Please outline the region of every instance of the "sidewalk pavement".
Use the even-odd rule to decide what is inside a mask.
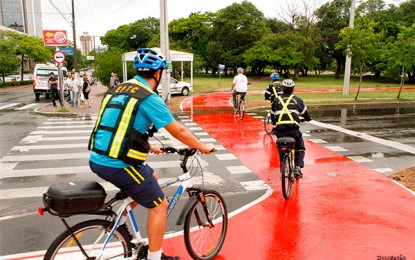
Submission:
[[[87,108],[89,107],[84,108],[80,106],[78,107],[73,107],[66,101],[64,101],[64,107],[70,111],[68,112],[58,112],[61,108],[58,101],[57,104],[59,106],[55,107],[53,106],[52,101],[44,106],[39,108],[35,109],[35,112],[38,113],[50,116],[66,116],[70,117],[83,116],[89,114],[95,114],[99,112],[100,107],[102,99],[108,88],[100,83],[102,82],[98,82],[92,86],[92,90],[89,95],[89,98],[92,102],[92,108]]]

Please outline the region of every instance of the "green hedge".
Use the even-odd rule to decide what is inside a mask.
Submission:
[[[25,80],[23,81],[19,81],[1,82],[0,84],[0,88],[3,87],[14,86],[31,85],[32,85],[33,81],[34,80]]]

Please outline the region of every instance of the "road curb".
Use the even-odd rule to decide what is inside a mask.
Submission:
[[[50,117],[56,116],[63,117],[78,117],[80,116],[76,113],[72,112],[58,112],[46,111],[42,111],[42,108],[44,107],[42,107],[34,109],[33,113],[42,115]]]

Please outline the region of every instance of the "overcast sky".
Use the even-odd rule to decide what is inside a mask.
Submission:
[[[75,22],[78,41],[83,32],[87,32],[91,35],[102,36],[109,30],[114,29],[123,24],[128,24],[147,17],[160,17],[160,0],[73,0],[75,5]],[[72,0],[41,0],[43,30],[66,30],[69,40],[73,40],[71,23],[72,17]],[[168,19],[169,21],[183,17],[187,17],[190,13],[199,11],[203,13],[209,11],[214,12],[234,3],[241,3],[243,0],[166,0],[168,4]],[[268,17],[277,18],[281,17],[286,10],[303,6],[303,0],[250,0],[254,5]],[[307,0],[311,5],[319,6],[330,0]],[[388,0],[385,2],[399,4],[403,0]],[[58,11],[53,5],[58,8],[62,15]]]

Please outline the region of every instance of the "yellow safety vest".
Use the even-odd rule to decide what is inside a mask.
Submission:
[[[145,161],[149,152],[148,138],[147,134],[141,134],[133,128],[133,125],[140,102],[148,96],[155,93],[144,86],[144,84],[135,79],[123,83],[108,91],[102,102],[99,115],[89,141],[89,150],[95,151],[96,153],[108,156],[112,158],[119,159],[127,163],[137,164]],[[102,123],[102,117],[107,109],[116,109],[121,110],[116,119],[116,123],[114,127],[110,127]],[[108,145],[105,149],[98,149],[95,140],[97,132],[104,131],[111,134]],[[126,94],[128,97],[123,104],[116,104],[111,102],[112,99],[119,94]]]

